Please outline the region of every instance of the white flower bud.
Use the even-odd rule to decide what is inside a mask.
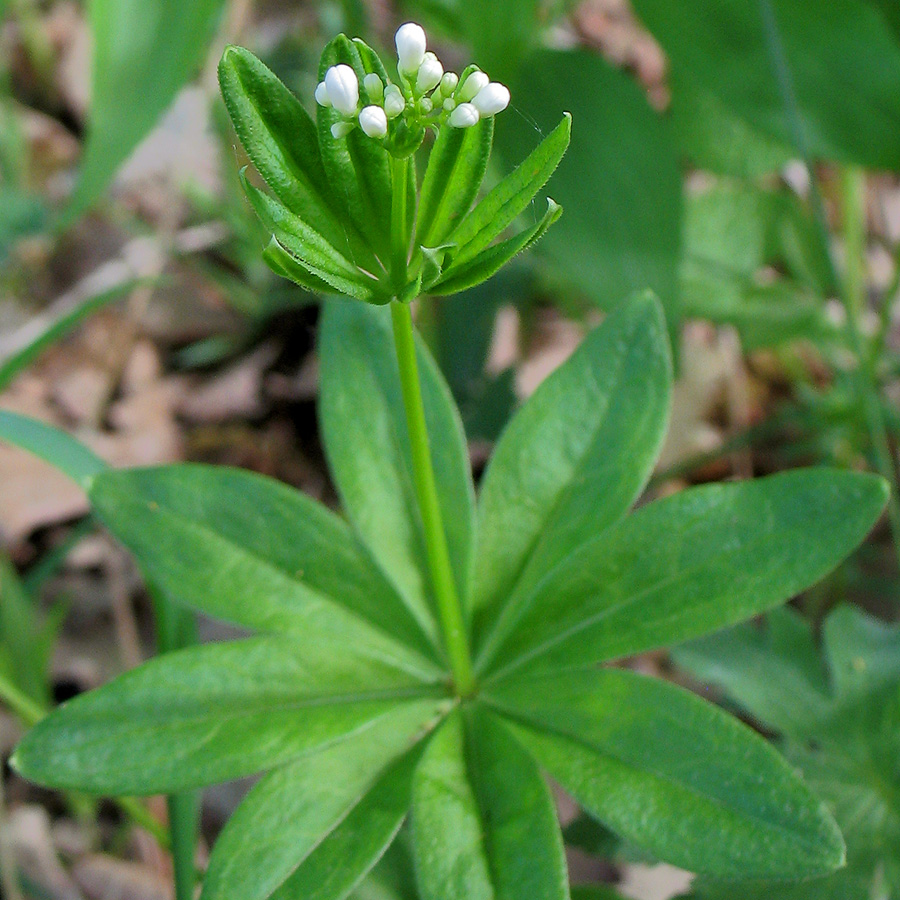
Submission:
[[[336,139],[340,139],[345,137],[354,130],[355,125],[351,122],[342,121],[336,123],[331,126],[331,130],[332,136]]]
[[[456,99],[461,103],[465,103],[470,101],[483,89],[490,83],[487,75],[483,72],[477,70],[470,73],[457,92]]]
[[[355,72],[349,65],[341,64],[328,69],[325,76],[325,83],[328,96],[334,108],[345,115],[352,116],[356,114],[359,101],[359,83]]]
[[[385,90],[384,97],[384,109],[388,119],[393,119],[402,114],[406,106],[406,102],[400,89],[395,85],[388,85]]]
[[[411,75],[417,72],[424,60],[427,46],[425,31],[417,24],[410,22],[401,26],[396,33],[395,42],[399,60],[399,69],[402,74]]]
[[[384,85],[379,75],[375,73],[368,73],[364,79],[363,84],[370,102],[375,103],[381,103],[384,95]]]
[[[448,112],[452,112],[456,108],[457,104],[455,100],[451,97],[449,97],[443,101],[443,109]]]
[[[462,103],[455,108],[452,112],[449,119],[449,124],[454,127],[461,128],[471,127],[477,124],[480,118],[479,110],[470,103]]]
[[[431,113],[434,106],[433,102],[430,98],[424,97],[418,102],[419,110],[423,115],[427,115]]]
[[[331,107],[331,101],[328,95],[327,88],[324,81],[319,83],[315,91],[315,99],[319,106],[327,108]]]
[[[510,93],[507,87],[499,83],[491,82],[479,92],[471,101],[482,116],[492,116],[506,109],[510,102]]]
[[[388,126],[388,121],[384,109],[379,106],[372,105],[364,108],[359,115],[359,123],[362,130],[367,136],[380,139],[386,137]]]
[[[419,68],[416,83],[416,90],[421,93],[429,91],[435,88],[440,83],[444,73],[443,66],[434,53],[426,53],[423,62]]]
[[[439,87],[441,94],[445,97],[447,97],[455,91],[459,82],[459,78],[454,72],[446,72],[442,78]]]

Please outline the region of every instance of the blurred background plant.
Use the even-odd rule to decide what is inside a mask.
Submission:
[[[653,288],[663,300],[680,363],[673,426],[653,491],[819,462],[879,471],[897,485],[896,448],[900,435],[900,7],[892,0],[632,0],[89,0],[0,0],[0,406],[73,431],[113,466],[191,460],[244,466],[283,479],[326,501],[333,500],[319,446],[315,415],[317,372],[313,344],[318,298],[272,276],[260,257],[265,237],[246,208],[236,172],[243,158],[215,89],[214,66],[227,41],[248,45],[312,108],[319,47],[341,29],[385,48],[401,20],[422,20],[446,62],[471,58],[512,87],[513,107],[497,124],[498,156],[512,164],[570,110],[576,121],[570,150],[549,188],[567,212],[540,247],[490,282],[461,296],[422,302],[417,318],[463,410],[476,472],[516,404],[574,349],[585,329],[635,289]],[[900,603],[900,518],[895,491],[890,521],[840,570],[786,613],[667,658],[652,654],[627,663],[677,679],[692,677],[720,685],[722,700],[775,739],[837,813],[851,847],[850,865],[831,895],[766,885],[768,896],[899,897],[896,781],[898,652],[895,631],[865,615],[895,621]],[[11,715],[0,725],[0,752],[52,705],[173,644],[153,627],[152,603],[125,555],[91,523],[81,489],[16,450],[0,448],[0,694]],[[0,852],[4,897],[166,897],[168,879],[163,806],[54,797],[7,775]],[[655,867],[594,823],[577,817],[567,832],[573,881],[592,882],[577,896],[659,898],[685,891],[690,876]],[[359,891],[360,898],[413,897],[407,862],[400,846]],[[814,721],[772,710],[778,684],[804,684],[822,715]],[[202,841],[212,841],[242,788],[209,791],[203,807]],[[691,888],[698,898],[750,897],[750,888],[704,884]],[[222,638],[222,626],[199,622],[201,640]],[[868,674],[847,695],[847,668]]]

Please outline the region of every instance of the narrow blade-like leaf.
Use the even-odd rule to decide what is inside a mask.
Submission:
[[[253,164],[274,193],[285,206],[323,236],[330,244],[360,265],[370,267],[375,265],[374,256],[351,223],[342,221],[335,209],[319,148],[316,124],[299,101],[271,71],[250,52],[240,47],[228,46],[219,64],[219,80],[224,101],[238,136]]]
[[[844,850],[840,832],[823,804],[803,784],[780,754],[762,738],[718,708],[671,684],[623,670],[603,669],[508,681],[489,697],[519,724],[513,730],[551,775],[594,816],[660,858],[696,872],[735,878],[801,878],[828,873],[842,865]]]
[[[447,720],[429,744],[415,777],[413,797],[414,850],[422,900],[518,900],[525,897],[546,900],[567,900],[567,878],[563,846],[552,797],[535,763],[498,719],[483,709],[471,709],[464,717],[456,714]]]
[[[430,594],[424,539],[415,495],[410,448],[388,310],[333,300],[327,305],[320,331],[321,385],[319,411],[327,458],[348,517],[425,628],[434,629],[428,598]],[[424,405],[446,535],[458,589],[462,595],[467,584],[473,532],[474,496],[465,435],[449,390],[428,351],[420,343],[418,357]]]
[[[460,248],[455,257],[455,262],[462,263],[472,258],[486,248],[524,211],[551,176],[561,160],[568,146],[571,134],[571,117],[567,114],[563,120],[519,166],[484,197],[447,238]]]
[[[494,117],[480,119],[474,127],[464,129],[445,127],[441,130],[430,153],[424,177],[419,204],[416,243],[433,248],[442,243],[458,224],[474,202],[485,175],[493,141]]]
[[[423,655],[434,652],[404,604],[347,526],[320,504],[280,483],[241,470],[195,465],[109,472],[96,480],[90,496],[99,517],[134,554],[149,578],[173,597],[208,614],[258,630],[301,634],[306,641],[333,636],[392,658],[430,680],[435,668]]]
[[[346,737],[397,715],[419,714],[424,723],[433,713],[439,699],[414,699],[426,695],[430,688],[349,643],[265,637],[210,645],[165,654],[64,705],[32,729],[18,747],[13,763],[30,780],[55,787],[115,795],[169,793],[244,776],[277,766]]]
[[[412,771],[419,754],[416,748],[392,765],[432,724],[423,708],[406,707],[392,717],[335,746],[272,773],[255,786],[235,812],[215,846],[204,886],[202,900],[277,900],[341,900],[379,858],[396,833],[409,807]]]
[[[65,432],[38,420],[8,411],[0,410],[0,440],[4,441],[43,459],[87,490],[95,476],[107,469],[107,465],[88,448]]]
[[[484,638],[503,608],[514,605],[563,558],[623,517],[646,483],[666,432],[670,400],[671,369],[664,318],[658,302],[646,295],[625,303],[585,340],[573,356],[543,383],[503,433],[482,482],[479,503],[478,543],[472,598],[478,636]]]
[[[527,664],[530,671],[577,668],[701,636],[771,609],[823,578],[861,542],[884,509],[888,485],[877,476],[822,468],[801,470],[736,484],[718,484],[687,490],[643,508],[564,560],[523,603],[521,620],[496,661],[498,669],[510,671]]]
[[[344,138],[334,138],[330,128],[342,118],[334,108],[317,108],[317,125],[324,166],[335,199],[341,206],[342,211],[365,237],[369,245],[384,263],[389,258],[390,250],[392,189],[389,157],[380,143],[368,137],[358,127]],[[387,77],[375,54],[362,41],[351,41],[344,35],[338,35],[325,48],[320,62],[319,79],[324,79],[327,68],[340,64],[348,65],[355,70],[360,86],[368,72],[378,74],[386,83]]]
[[[562,215],[562,208],[551,199],[548,199],[548,208],[544,215],[535,225],[512,238],[490,247],[463,264],[457,265],[451,264],[440,279],[428,292],[437,295],[455,294],[480,284],[490,278],[515,257],[541,239],[546,232]]]
[[[333,287],[317,276],[292,255],[276,240],[273,236],[263,252],[263,259],[274,273],[292,281],[310,292],[325,294],[333,293]]]

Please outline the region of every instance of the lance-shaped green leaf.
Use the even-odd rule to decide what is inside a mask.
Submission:
[[[827,873],[842,865],[844,850],[840,832],[823,804],[803,784],[780,754],[758,735],[716,707],[671,684],[623,670],[599,669],[546,677],[522,677],[491,690],[489,698],[518,723],[513,731],[537,759],[591,814],[660,858],[691,870],[731,878],[801,878]]]
[[[473,203],[484,179],[493,141],[494,121],[493,116],[482,119],[472,128],[442,127],[430,153],[421,191],[417,223],[416,243],[432,248],[442,243],[460,222]]]
[[[8,411],[0,410],[0,441],[4,441],[43,459],[87,490],[95,476],[107,469],[107,465],[88,448],[65,432],[38,420]]]
[[[576,668],[705,635],[773,608],[824,577],[860,543],[884,509],[888,486],[877,476],[822,468],[801,470],[737,484],[720,484],[691,489],[648,505],[565,559],[520,605],[521,618],[494,665],[501,670],[512,670],[528,664],[530,671]]]
[[[831,703],[828,681],[809,625],[792,609],[773,610],[767,618],[764,629],[752,624],[746,624],[696,640],[675,649],[672,654],[676,663],[703,681],[719,684],[764,726],[789,734],[803,734],[828,714]]]
[[[31,730],[16,750],[14,764],[26,778],[55,787],[115,795],[166,793],[228,780],[268,769],[364,730],[397,714],[408,715],[411,709],[425,722],[434,712],[438,699],[421,699],[429,689],[403,672],[347,642],[264,637],[197,647],[165,654],[58,708]]]
[[[330,294],[333,290],[332,286],[314,274],[280,245],[275,237],[272,237],[262,254],[264,260],[274,273],[290,280],[307,290],[316,293]]]
[[[413,799],[414,852],[422,900],[516,900],[530,896],[547,900],[567,900],[567,879],[564,852],[552,797],[536,765],[501,722],[482,709],[473,709],[464,716],[457,714],[449,717],[429,743],[415,776]]]
[[[349,519],[424,627],[434,634],[434,622],[430,607],[424,539],[414,488],[411,454],[388,310],[333,300],[326,307],[320,331],[321,384],[319,412],[328,463]],[[448,388],[428,351],[419,343],[418,358],[426,420],[431,443],[437,488],[454,573],[461,595],[467,585],[474,525],[474,497],[466,442],[459,416]]]
[[[457,245],[460,249],[454,256],[454,263],[460,264],[473,258],[490,245],[528,206],[556,169],[568,146],[571,133],[571,117],[566,115],[563,120],[519,166],[488,193],[448,236],[447,240]]]
[[[249,183],[242,173],[242,181],[245,192],[252,206],[265,226],[301,267],[339,292],[365,302],[376,302],[378,283],[375,278],[364,272],[343,256],[321,235],[275,200]]]
[[[236,132],[250,159],[273,192],[287,208],[325,238],[330,244],[363,267],[373,269],[377,264],[373,254],[352,224],[342,219],[336,210],[321,158],[316,124],[298,99],[258,58],[244,48],[229,45],[223,54],[218,70],[222,95]]]
[[[330,127],[343,119],[337,109],[318,106],[317,113],[319,143],[326,173],[335,199],[383,262],[389,259],[390,249],[392,188],[389,157],[380,143],[368,137],[358,128],[345,137],[335,139]],[[324,79],[327,68],[344,63],[354,69],[361,86],[366,74],[375,73],[386,83],[387,76],[376,54],[360,40],[351,41],[344,35],[338,35],[325,48],[320,62],[319,79]]]
[[[433,723],[424,707],[398,707],[398,713],[342,743],[269,774],[254,787],[235,812],[215,846],[204,885],[203,900],[257,900],[299,898],[306,900],[341,900],[379,858],[396,833],[409,807],[412,771],[419,754],[417,748],[405,753]]]
[[[155,469],[111,471],[95,480],[90,496],[99,517],[133,553],[149,578],[174,598],[209,614],[253,629],[302,635],[304,641],[339,639],[384,656],[429,681],[436,669],[424,656],[434,652],[410,613],[348,526],[318,503],[278,482],[240,470],[196,465],[182,465]]]
[[[658,302],[646,294],[622,305],[585,339],[574,355],[541,385],[503,433],[482,481],[479,503],[478,545],[471,598],[478,634],[484,639],[504,607],[513,606],[561,560],[624,516],[646,484],[665,434],[670,402],[671,369],[664,317]]]
[[[512,238],[488,248],[466,262],[451,264],[429,292],[436,295],[446,295],[458,293],[480,284],[493,276],[512,259],[541,239],[546,232],[562,215],[562,208],[551,199],[548,199],[548,208],[545,214],[535,225]]]

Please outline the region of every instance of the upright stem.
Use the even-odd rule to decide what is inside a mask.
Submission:
[[[464,621],[452,569],[437,491],[421,390],[412,320],[409,305],[395,300],[391,305],[394,338],[411,451],[415,490],[423,527],[428,563],[445,645],[457,691],[463,696],[471,695],[476,685]],[[392,216],[392,275],[399,291],[406,279],[409,244],[409,224],[407,220],[407,192],[408,164],[407,160],[392,160],[393,193]]]

